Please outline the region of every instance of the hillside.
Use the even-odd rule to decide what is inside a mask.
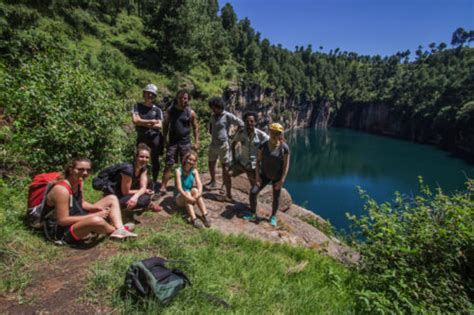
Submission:
[[[142,0],[134,1],[76,0],[59,1],[0,0],[0,271],[4,276],[0,282],[0,299],[8,302],[8,312],[28,312],[35,308],[60,312],[64,306],[62,298],[79,298],[77,305],[93,312],[221,313],[223,309],[201,300],[194,290],[187,290],[168,308],[151,301],[138,305],[120,295],[123,271],[131,261],[156,254],[191,261],[190,273],[196,286],[229,300],[237,312],[256,313],[469,313],[473,310],[474,288],[473,182],[467,178],[466,190],[447,196],[439,189],[433,192],[420,181],[421,195],[407,199],[396,193],[391,203],[378,204],[362,191],[367,215],[360,218],[351,217],[356,235],[346,241],[361,255],[358,265],[350,267],[320,253],[348,247],[318,231],[332,229],[313,218],[298,218],[304,228],[293,233],[284,229],[297,221],[292,210],[282,216],[283,226],[275,232],[264,222],[254,230],[237,217],[225,218],[224,204],[213,203],[213,211],[224,232],[260,236],[264,241],[212,231],[198,231],[185,224],[178,214],[154,216],[146,213],[138,230],[142,238],[118,244],[106,241],[90,251],[79,251],[53,246],[23,224],[27,185],[31,175],[41,171],[59,170],[71,157],[81,155],[91,157],[95,171],[111,163],[128,160],[135,146],[135,134],[130,121],[130,106],[142,97],[142,86],[151,82],[159,86],[159,100],[169,104],[178,88],[188,88],[203,131],[209,118],[208,97],[223,95],[231,109],[238,113],[250,109],[262,112],[264,121],[279,120],[289,127],[320,127],[343,126],[436,144],[470,156],[474,147],[474,50],[467,45],[473,38],[472,31],[455,30],[450,47],[444,43],[420,47],[412,58],[410,52],[401,52],[389,57],[363,56],[334,49],[327,55],[310,47],[298,47],[292,51],[273,45],[253,29],[248,19],[239,19],[229,4],[219,10],[217,0],[197,1]],[[201,131],[200,170],[205,171],[208,134]],[[78,278],[84,290],[73,296],[62,288]],[[82,269],[77,273],[63,266],[72,256]],[[95,200],[99,197],[87,182],[87,198]],[[46,282],[52,294],[43,299],[42,281]],[[317,243],[307,236],[321,236]],[[246,196],[240,192],[241,204]]]

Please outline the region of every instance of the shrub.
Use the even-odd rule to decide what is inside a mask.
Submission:
[[[0,103],[4,104],[6,115],[13,118],[13,132],[12,141],[8,143],[7,151],[23,156],[30,167],[36,170],[45,170],[57,168],[74,156],[80,155],[87,156],[101,165],[119,158],[126,141],[120,128],[124,116],[123,109],[112,88],[101,76],[87,68],[81,61],[57,60],[39,55],[33,59],[22,63],[17,69],[10,68],[0,80]]]
[[[444,313],[448,312],[469,313],[473,311],[472,301],[474,290],[473,283],[474,249],[474,204],[472,196],[474,189],[474,181],[469,179],[466,192],[448,196],[438,189],[434,195],[420,178],[421,194],[409,200],[397,193],[393,204],[389,203],[379,204],[369,197],[362,191],[362,195],[367,201],[364,209],[369,213],[361,218],[349,217],[355,224],[356,230],[363,235],[364,241],[358,243],[358,249],[361,253],[362,259],[358,268],[360,272],[358,296],[358,304],[361,312],[376,313]]]

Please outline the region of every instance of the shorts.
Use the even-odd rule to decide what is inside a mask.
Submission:
[[[82,240],[75,235],[73,230],[73,226],[72,225],[68,227],[67,227],[62,239],[60,240],[62,241],[66,243],[66,244],[73,245],[81,244],[82,242]]]
[[[179,153],[179,158],[181,162],[182,160],[186,154],[187,153],[191,150],[191,143],[186,143],[188,144],[173,144],[168,146],[166,156],[166,165],[174,165],[177,161],[178,163],[178,155]]]
[[[241,174],[246,173],[248,178],[251,183],[252,187],[255,183],[256,181],[256,173],[255,169],[248,169],[238,162],[237,162],[231,166],[230,169],[231,174],[230,172],[231,177],[236,177],[240,175]]]
[[[231,152],[230,147],[228,142],[225,142],[225,143],[219,146],[220,145],[215,145],[211,144],[209,147],[208,152],[208,160],[211,162],[217,161],[219,159],[222,165],[223,164],[229,164],[231,161]]]

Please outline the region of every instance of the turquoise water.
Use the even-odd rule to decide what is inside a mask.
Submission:
[[[291,130],[285,135],[291,150],[290,170],[285,185],[292,196],[294,202],[329,220],[336,229],[348,229],[349,223],[344,213],[362,214],[363,203],[356,189],[356,185],[368,192],[371,197],[380,202],[393,200],[393,192],[398,191],[409,196],[418,192],[418,175],[422,176],[427,184],[434,188],[440,186],[446,193],[463,189],[467,177],[474,178],[474,166],[452,156],[448,153],[429,145],[425,145],[344,129],[317,130],[311,129]]]

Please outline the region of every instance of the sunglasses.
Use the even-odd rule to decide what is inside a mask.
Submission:
[[[76,168],[76,170],[78,170],[80,172],[91,172],[91,168]]]

